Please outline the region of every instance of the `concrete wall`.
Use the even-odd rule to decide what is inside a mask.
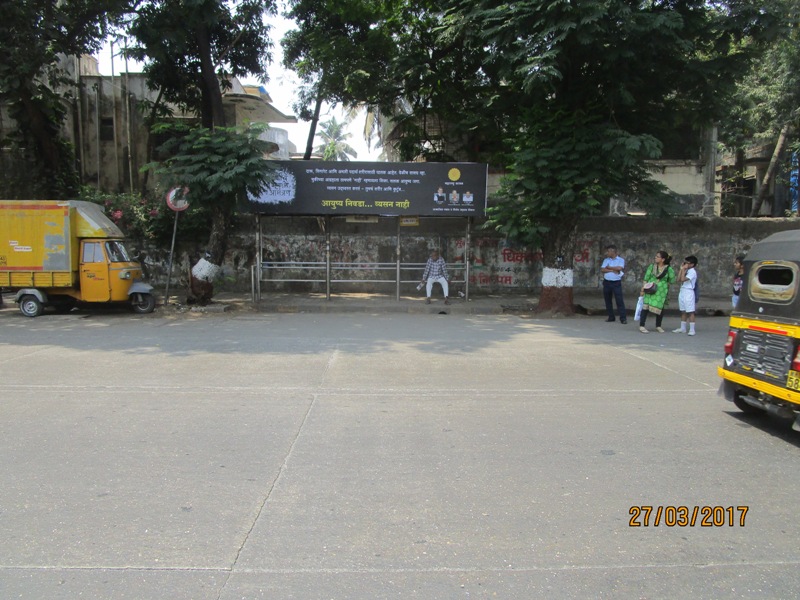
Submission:
[[[626,292],[633,293],[639,288],[644,272],[658,250],[665,250],[679,261],[691,253],[698,257],[704,295],[728,295],[734,255],[748,252],[753,243],[776,231],[800,228],[799,219],[735,219],[690,217],[660,221],[638,218],[601,217],[585,220],[579,230],[574,261],[574,284],[577,291],[601,290],[600,264],[605,255],[605,246],[613,242],[627,262]],[[393,268],[376,272],[365,268],[371,263],[395,263],[397,223],[394,218],[384,218],[375,223],[348,223],[342,218],[329,220],[332,261],[352,263],[361,268],[336,274],[356,282],[334,284],[333,293],[350,291],[394,293],[393,284],[369,281],[373,279],[392,280],[396,274]],[[503,239],[472,224],[470,293],[537,293],[541,288],[542,255],[530,249],[513,247]],[[312,218],[266,218],[262,219],[262,260],[266,262],[302,261],[325,263],[326,236],[322,221]],[[418,227],[401,227],[401,262],[423,264],[432,248],[440,248],[449,265],[462,264],[466,243],[466,220],[422,218]],[[250,291],[250,268],[257,259],[255,217],[241,217],[216,288],[243,291]],[[168,255],[163,249],[145,248],[147,276],[154,285],[163,286]],[[201,254],[201,248],[182,248],[178,250],[171,286],[182,285],[191,261]],[[273,281],[263,287],[263,291],[325,291],[324,283],[282,283]],[[270,277],[324,279],[324,269],[314,272],[271,272]],[[421,274],[417,271],[403,271],[401,279],[413,280]],[[403,285],[403,293],[412,293],[413,283]],[[457,279],[464,272],[456,270]]]

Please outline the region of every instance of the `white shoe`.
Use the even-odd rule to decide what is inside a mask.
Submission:
[[[690,336],[694,336],[696,335],[695,331],[689,331],[688,334]]]
[[[661,327],[657,327],[656,330],[659,333],[665,333],[665,330]]]
[[[686,330],[685,330],[678,328],[671,331],[674,333],[686,333]]]
[[[650,332],[644,326],[640,326],[639,329],[640,332],[644,334],[649,334]]]

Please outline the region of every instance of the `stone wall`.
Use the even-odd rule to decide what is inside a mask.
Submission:
[[[753,243],[776,231],[799,228],[800,219],[735,219],[690,217],[662,220],[633,217],[599,217],[585,220],[579,230],[574,261],[574,286],[579,291],[599,290],[601,286],[600,264],[605,255],[605,246],[613,242],[627,262],[626,291],[632,293],[640,286],[642,276],[658,250],[667,250],[678,262],[691,253],[698,257],[703,293],[707,295],[727,295],[730,284],[734,255],[748,252]],[[334,271],[337,277],[354,281],[332,285],[333,293],[350,291],[394,293],[393,281],[398,229],[396,218],[382,218],[376,223],[351,223],[342,218],[325,220],[313,218],[264,218],[262,222],[262,261],[270,263],[293,261],[319,263],[317,271],[269,271],[270,282],[262,286],[262,291],[325,291],[325,283],[280,283],[277,278],[324,279],[325,275],[326,227],[330,233],[331,261],[351,264],[354,269]],[[542,265],[540,252],[514,247],[475,222],[471,227],[470,293],[536,293],[540,290]],[[420,218],[418,226],[400,227],[402,263],[416,264],[417,268],[402,271],[403,293],[410,293],[421,272],[418,267],[426,260],[431,249],[440,248],[449,265],[463,264],[466,241],[466,219]],[[251,266],[255,264],[257,228],[254,217],[241,217],[238,222],[220,278],[216,283],[216,289],[249,292],[251,288]],[[162,287],[166,281],[167,250],[144,247],[146,273],[151,283]],[[201,255],[202,248],[179,247],[173,267],[172,289],[184,289],[190,263]],[[369,268],[372,263],[382,263],[385,268],[376,271]],[[456,279],[463,279],[463,269],[455,268]]]

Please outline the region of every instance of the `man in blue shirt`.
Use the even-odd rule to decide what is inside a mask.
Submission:
[[[616,302],[621,324],[627,323],[625,306],[622,291],[622,286],[621,281],[624,275],[625,263],[624,258],[618,256],[616,246],[612,244],[607,246],[606,251],[606,258],[602,261],[601,270],[603,274],[603,293],[608,317],[606,322],[611,322],[615,321],[615,317],[612,302],[612,295]]]

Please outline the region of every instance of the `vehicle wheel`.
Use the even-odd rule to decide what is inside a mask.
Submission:
[[[20,311],[24,316],[33,318],[42,314],[43,310],[43,305],[34,295],[24,295],[19,302],[19,307]]]
[[[156,302],[153,294],[135,293],[131,295],[131,306],[134,312],[141,314],[147,314],[153,312]]]
[[[739,390],[734,393],[733,402],[737,408],[739,408],[742,412],[750,414],[762,414],[765,412],[760,409],[749,404],[741,398]]]

